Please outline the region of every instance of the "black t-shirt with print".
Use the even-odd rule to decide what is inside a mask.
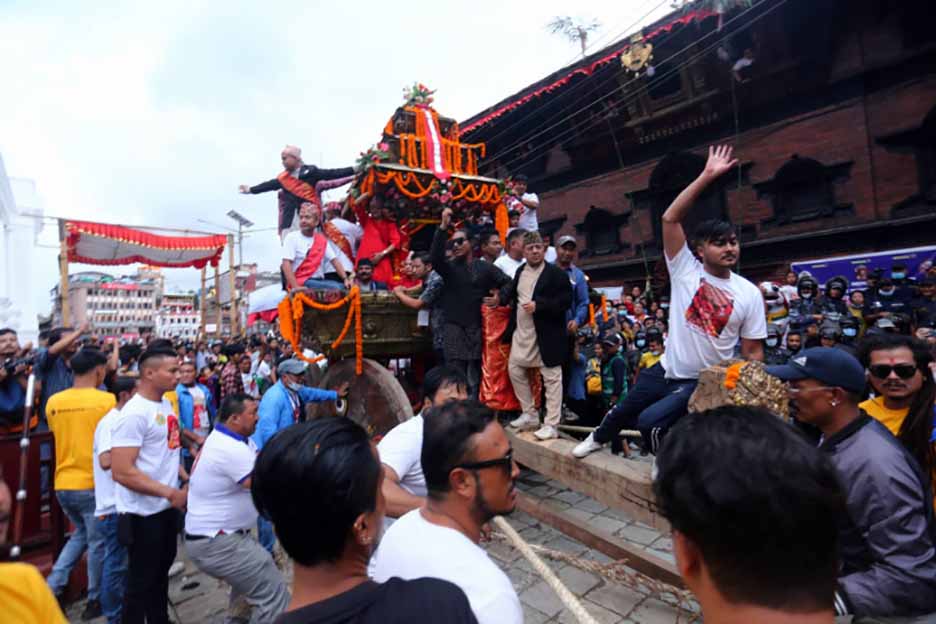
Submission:
[[[408,624],[418,622],[422,624],[478,624],[463,591],[452,583],[438,579],[424,578],[407,581],[392,577],[385,583],[366,582],[344,593],[324,601],[282,614],[275,620],[275,624]]]

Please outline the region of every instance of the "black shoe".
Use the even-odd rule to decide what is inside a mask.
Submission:
[[[102,609],[99,601],[95,600],[89,600],[87,603],[85,608],[80,617],[81,621],[88,621],[103,615]]]

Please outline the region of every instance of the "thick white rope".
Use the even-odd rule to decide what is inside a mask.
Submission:
[[[556,593],[565,606],[573,615],[580,624],[599,624],[596,620],[586,611],[577,598],[560,580],[553,571],[530,547],[509,523],[501,516],[494,517],[494,522],[507,537],[513,546],[519,550],[535,570]]]

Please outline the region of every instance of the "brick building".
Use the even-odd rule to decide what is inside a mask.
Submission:
[[[660,216],[678,192],[703,169],[708,145],[718,142],[734,143],[741,165],[736,173],[727,175],[699,201],[692,219],[725,214],[739,226],[743,245],[741,271],[751,279],[776,278],[790,261],[842,254],[886,250],[936,242],[936,29],[931,28],[925,1],[824,0],[808,3],[762,0],[749,7],[740,2],[721,16],[709,10],[710,2],[694,2],[643,30],[641,38],[622,40],[530,86],[461,124],[464,140],[488,143],[487,174],[503,177],[524,172],[541,199],[540,228],[547,233],[576,233],[583,249],[579,263],[597,285],[641,282],[648,273],[662,280]],[[624,69],[620,54],[652,43],[652,56],[637,73]]]

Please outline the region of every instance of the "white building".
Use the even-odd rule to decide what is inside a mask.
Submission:
[[[196,305],[196,296],[192,294],[163,294],[160,307],[155,318],[155,333],[159,338],[180,339],[194,341],[198,335],[201,321],[201,316]]]
[[[0,251],[0,327],[9,327],[17,331],[21,345],[30,340],[35,346],[38,338],[38,324],[35,285],[42,282],[37,271],[39,250],[36,246],[38,237],[42,230],[42,207],[33,180],[8,178],[0,155]]]

